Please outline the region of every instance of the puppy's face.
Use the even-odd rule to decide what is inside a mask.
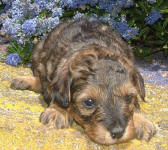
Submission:
[[[129,75],[125,68],[117,61],[107,60],[101,60],[93,66],[94,72],[88,76],[87,80],[81,78],[73,82],[71,86],[71,95],[70,112],[75,120],[82,126],[89,137],[93,140],[98,143],[105,144],[113,144],[118,142],[125,141],[128,135],[126,134],[133,134],[127,131],[134,127],[131,125],[131,121],[134,110],[138,107],[137,97],[137,93],[135,88],[129,80]]]
[[[54,100],[59,103],[61,107],[65,107],[69,112],[76,122],[82,126],[89,137],[94,141],[101,144],[108,144],[106,145],[127,141],[134,134],[133,131],[134,126],[133,124],[132,117],[134,112],[139,106],[137,99],[138,96],[143,99],[145,97],[143,80],[139,73],[135,69],[131,62],[125,58],[115,57],[113,59],[113,54],[110,54],[103,56],[104,52],[100,55],[97,53],[101,50],[86,51],[85,50],[83,54],[79,53],[79,55],[74,56],[72,61],[70,60],[69,66],[65,65],[65,67],[61,71],[60,77],[57,78],[55,84],[53,81],[53,86],[51,95]]]

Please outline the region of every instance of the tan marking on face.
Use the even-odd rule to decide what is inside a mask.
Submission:
[[[134,124],[131,116],[131,120],[129,121],[124,134],[120,139],[114,139],[112,138],[110,133],[104,125],[98,121],[96,121],[101,119],[97,119],[97,114],[93,116],[92,120],[88,123],[84,122],[83,119],[78,116],[78,114],[75,114],[75,120],[84,128],[87,135],[94,141],[98,143],[107,145],[125,142],[129,140],[134,138],[135,134]],[[106,90],[103,89],[105,88],[100,88],[99,86],[93,85],[88,85],[90,86],[86,86],[83,90],[79,92],[76,101],[82,115],[92,115],[92,111],[94,111],[94,109],[92,110],[88,110],[83,108],[83,106],[80,106],[81,101],[86,98],[90,98],[95,99],[95,101],[106,99],[107,95]],[[131,93],[136,95],[136,91],[132,84],[129,81],[124,83],[111,92],[113,92],[118,95],[122,97],[123,97],[127,94]],[[126,107],[126,105],[121,105],[126,108],[123,108],[121,107],[123,113],[126,113],[127,116],[133,115],[129,112],[132,111],[133,111],[134,105],[134,100],[132,100],[132,101],[129,105],[129,107]],[[102,119],[101,117],[103,117],[103,114],[99,114],[98,117]]]
[[[133,62],[126,58],[127,57],[120,55],[122,56],[119,55],[118,57],[118,61],[124,66],[129,74],[131,74],[133,72],[134,66]]]
[[[96,124],[91,126],[87,126],[85,129],[86,134],[94,141],[100,144],[113,144],[117,142],[117,141],[116,139],[112,139],[109,131],[107,131],[107,130],[102,124],[98,123]]]
[[[127,142],[127,141],[132,139],[135,138],[135,131],[134,122],[132,118],[131,118],[129,122],[128,123],[127,127],[124,134],[121,139],[119,139],[118,143],[123,142]]]
[[[80,94],[78,98],[80,102],[81,98],[82,99],[90,98],[96,100],[101,99],[99,98],[105,97],[106,94],[104,90],[95,85],[90,85],[83,89],[79,94]]]
[[[130,81],[128,81],[124,82],[123,84],[121,84],[119,88],[122,96],[126,96],[128,94],[132,94],[137,95],[137,91],[135,87],[134,87]]]
[[[77,104],[81,114],[86,115],[88,116],[92,114],[95,110],[94,108],[92,109],[86,109],[83,105],[83,100],[91,99],[95,101],[96,104],[98,100],[101,100],[101,98],[99,97],[103,96],[103,92],[101,91],[99,87],[95,86],[88,86],[88,87],[84,89],[85,90],[79,92],[79,96],[77,96],[76,103]]]
[[[97,123],[93,125],[85,125],[85,131],[88,136],[94,141],[100,144],[108,145],[120,143],[126,142],[134,138],[135,138],[135,129],[133,119],[132,119],[129,121],[124,134],[120,139],[114,139],[112,138],[110,133],[101,123]]]

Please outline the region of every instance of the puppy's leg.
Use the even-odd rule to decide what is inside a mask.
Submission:
[[[140,140],[143,140],[148,141],[154,136],[156,132],[156,128],[153,123],[146,119],[142,116],[140,114],[134,113],[133,120],[134,121],[135,133],[136,134],[135,137]]]
[[[40,92],[42,91],[41,82],[40,84],[40,79],[37,77],[25,76],[21,76],[23,77],[20,77],[13,79],[11,83],[11,87],[12,89],[23,90],[31,90],[36,92]]]
[[[68,128],[71,126],[73,120],[71,116],[69,115],[67,111],[59,107],[55,104],[50,104],[50,105],[45,111],[41,113],[40,117],[40,121],[44,124],[48,126],[51,126],[57,128],[57,129]]]

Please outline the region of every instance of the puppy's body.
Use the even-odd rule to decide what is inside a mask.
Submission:
[[[155,133],[155,128],[152,123],[148,121],[136,113],[139,108],[138,97],[144,100],[145,94],[143,79],[134,66],[134,59],[131,49],[115,32],[110,30],[108,26],[102,24],[95,20],[80,19],[74,22],[70,22],[62,23],[51,32],[46,39],[38,44],[34,52],[33,57],[32,68],[35,78],[30,80],[30,78],[20,78],[13,80],[12,87],[18,89],[28,89],[42,92],[45,100],[48,103],[49,107],[41,114],[40,119],[44,124],[53,125],[57,128],[62,128],[69,127],[71,124],[73,119],[82,126],[89,137],[96,142],[103,144],[111,144],[123,142],[133,138],[144,139],[149,140]]]
[[[50,33],[47,39],[39,44],[34,52],[32,61],[33,67],[33,71],[35,75],[39,76],[42,81],[43,87],[43,92],[45,92],[47,87],[51,80],[52,81],[57,75],[59,71],[60,73],[65,65],[66,67],[69,63],[70,62],[68,60],[75,56],[78,52],[84,50],[82,49],[91,48],[89,49],[96,47],[105,47],[112,51],[112,53],[122,56],[122,55],[126,57],[130,60],[133,61],[133,57],[132,52],[130,48],[116,33],[112,31],[106,26],[102,24],[101,24],[97,21],[90,21],[83,19],[73,22],[69,22],[63,23],[61,24]],[[80,59],[79,62],[77,63],[80,63]],[[99,52],[102,53],[104,52]]]

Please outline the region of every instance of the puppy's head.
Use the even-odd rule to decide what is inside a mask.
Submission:
[[[76,122],[82,126],[89,137],[96,142],[102,144],[112,144],[126,141],[133,137],[133,129],[134,127],[132,119],[133,114],[139,107],[138,101],[138,97],[144,98],[145,97],[143,80],[139,73],[135,69],[132,63],[123,56],[117,56],[112,52],[104,48],[96,47],[89,47],[75,54],[66,67],[62,69],[62,73],[59,80],[57,78],[54,83],[52,83],[53,88],[51,88],[51,95],[54,100],[63,107],[67,109]]]

